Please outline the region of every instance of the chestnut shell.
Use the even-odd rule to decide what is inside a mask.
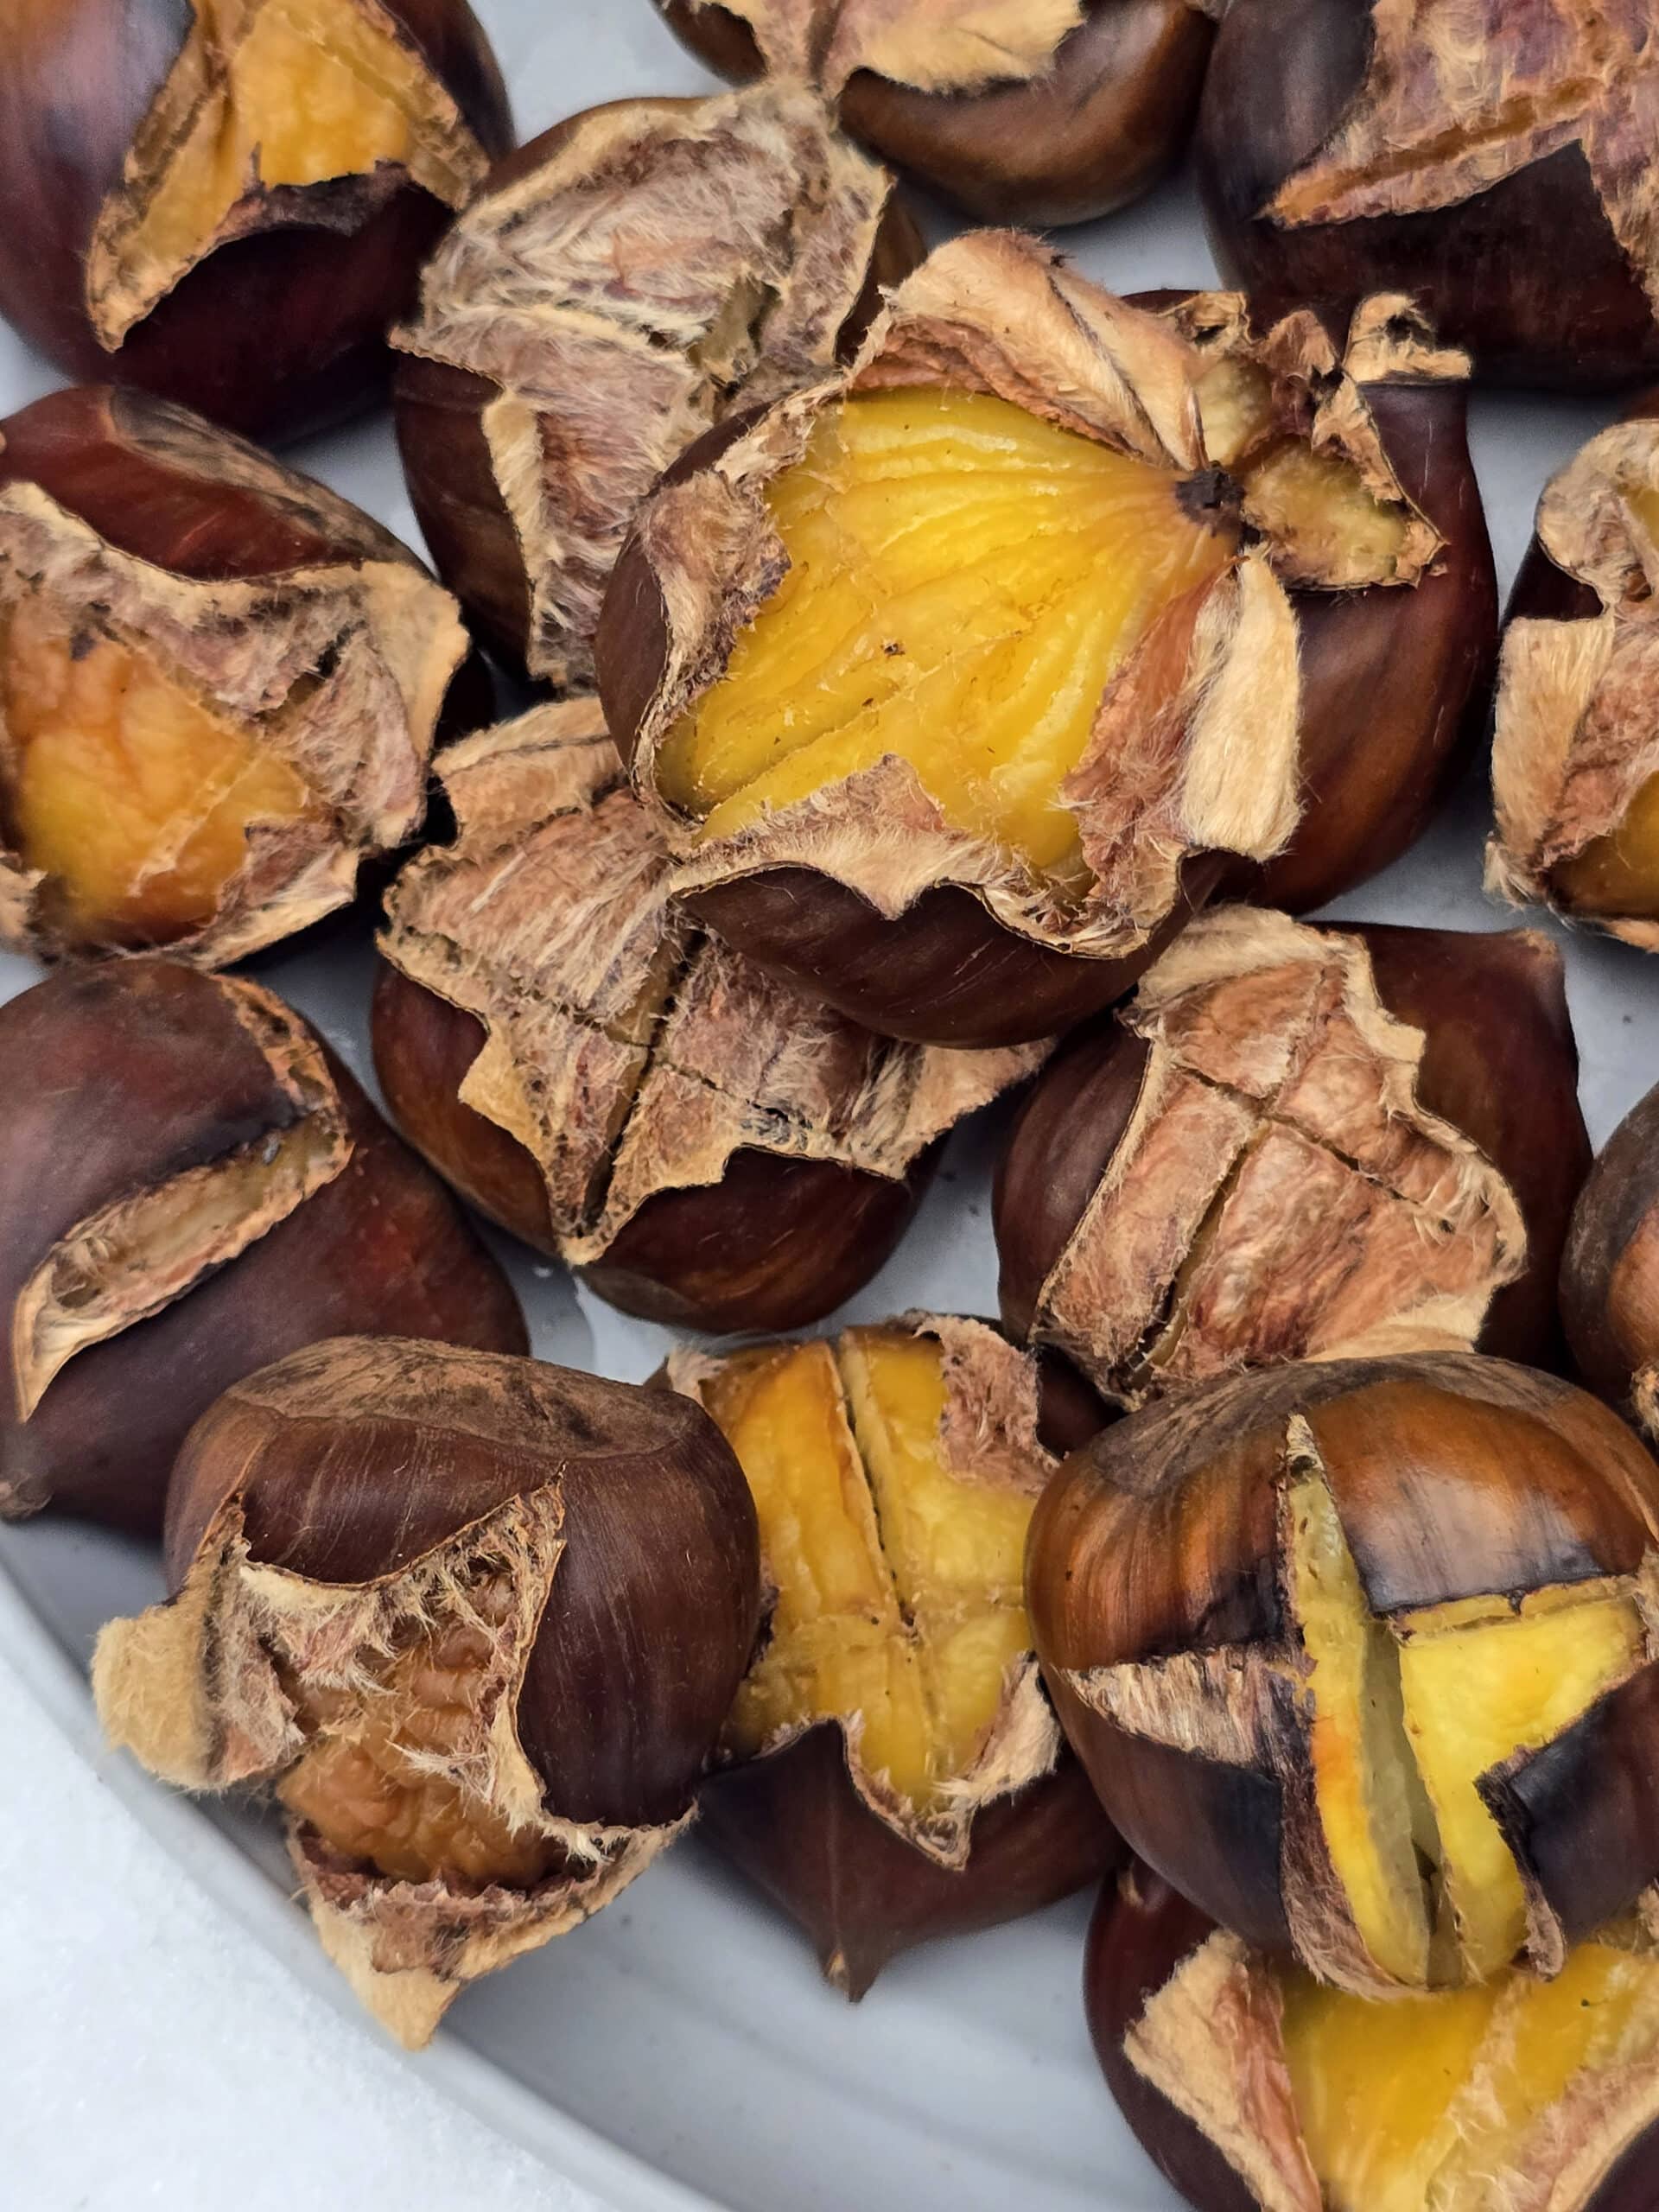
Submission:
[[[1283,228],[1262,214],[1281,185],[1325,143],[1360,90],[1370,59],[1373,17],[1370,0],[1235,0],[1217,34],[1201,105],[1196,141],[1198,185],[1212,244],[1225,276],[1268,307],[1316,297],[1346,303],[1377,289],[1411,292],[1446,341],[1471,351],[1482,380],[1579,389],[1612,386],[1659,368],[1659,325],[1637,272],[1612,233],[1581,148],[1574,142],[1457,205],[1422,213]]]
[[[160,1313],[79,1352],[51,1382],[32,1417],[19,1423],[9,1388],[0,1404],[0,1471],[21,1497],[149,1535],[159,1531],[172,1463],[190,1426],[232,1383],[298,1347],[346,1332],[423,1336],[506,1353],[528,1349],[524,1323],[510,1286],[439,1180],[387,1128],[346,1069],[329,1061],[354,1148],[348,1166],[257,1241]],[[65,1229],[114,1197],[223,1156],[280,1122],[285,1109],[219,981],[179,963],[145,957],[95,969],[67,968],[0,1007],[0,1063],[29,1072],[0,1122],[0,1300],[8,1314],[22,1285]]]
[[[182,0],[0,0],[6,67],[0,74],[0,201],[9,213],[0,239],[0,312],[72,378],[113,378],[186,404],[226,426],[273,441],[322,430],[368,404],[391,372],[385,334],[412,302],[419,266],[451,217],[442,203],[411,182],[349,229],[304,219],[302,199],[283,226],[223,245],[190,271],[112,353],[96,337],[86,306],[84,263],[103,204],[118,184],[134,137],[175,64],[193,21]],[[466,0],[380,0],[417,46],[488,154],[505,153],[513,137],[505,88],[484,31]]]
[[[1659,1287],[1655,1280],[1654,1252],[1659,1228],[1659,1087],[1646,1095],[1618,1127],[1591,1169],[1573,1216],[1560,1275],[1560,1309],[1568,1340],[1584,1380],[1610,1402],[1628,1408],[1638,1377],[1659,1362]],[[1644,1427],[1651,1426],[1656,1408],[1643,1395],[1636,1408]]]

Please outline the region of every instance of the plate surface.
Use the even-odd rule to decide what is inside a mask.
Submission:
[[[986,1936],[937,1945],[893,1965],[861,2007],[850,2008],[819,1982],[806,1947],[693,1843],[681,1848],[592,1924],[465,1994],[432,2052],[410,2063],[598,2196],[632,2212],[698,2207],[921,2212],[1165,2212],[1177,2202],[1119,2124],[1090,2056],[1077,1990],[1086,1898]],[[0,1646],[89,1757],[97,1740],[84,1685],[84,1662],[100,1621],[160,1594],[156,1562],[143,1549],[80,1528],[42,1522],[0,1532]],[[474,0],[505,67],[524,137],[589,104],[632,93],[696,92],[711,83],[637,0]],[[197,1810],[107,1762],[103,1771],[190,1871],[331,2003],[351,2008],[295,1907],[273,1827],[251,1813]],[[994,1313],[996,1275],[988,1224],[988,1171],[1002,1123],[995,1113],[958,1134],[912,1236],[847,1317],[873,1320],[908,1306]],[[1598,1144],[1659,1074],[1659,962],[1597,938],[1567,939],[1571,998],[1583,1053],[1585,1108]],[[1481,395],[1472,405],[1476,452],[1504,586],[1514,573],[1542,481],[1608,414],[1599,404]],[[1403,862],[1332,911],[1345,916],[1483,930],[1504,925],[1479,890],[1487,798],[1475,779]],[[1190,186],[1181,180],[1115,220],[1064,238],[1084,270],[1119,289],[1214,281]],[[667,1334],[618,1315],[503,1243],[543,1357],[635,1380],[658,1366]],[[260,978],[303,1008],[372,1085],[365,1022],[372,955],[367,930],[319,956],[260,962]],[[389,431],[378,422],[301,449],[296,461],[414,537]],[[0,327],[0,416],[53,386],[54,374]],[[0,1000],[37,980],[30,963],[0,955]]]

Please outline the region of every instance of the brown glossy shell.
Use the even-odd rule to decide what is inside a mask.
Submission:
[[[156,958],[63,971],[0,1007],[0,1058],[29,1072],[0,1125],[0,1294],[7,1354],[0,1380],[0,1515],[55,1507],[150,1535],[158,1532],[173,1459],[192,1424],[230,1384],[302,1345],[348,1332],[431,1337],[502,1353],[526,1350],[524,1327],[511,1288],[437,1179],[391,1135],[353,1079],[290,1011],[261,988]],[[142,1265],[146,1250],[172,1243],[166,1276]],[[181,1240],[176,1226],[206,1206],[200,1230]]]
[[[181,402],[233,429],[272,440],[301,436],[358,410],[387,379],[385,331],[412,301],[419,266],[448,221],[452,207],[399,170],[252,196],[221,242],[109,352],[92,327],[86,271],[92,241],[131,181],[128,158],[181,57],[194,17],[172,0],[67,0],[43,10],[32,0],[0,0],[0,33],[9,60],[0,87],[0,199],[12,215],[0,244],[0,311],[73,378],[112,378]],[[465,0],[378,0],[375,14],[424,57],[463,172],[475,181],[513,140],[505,91],[484,32]]]
[[[1569,1343],[1586,1382],[1611,1402],[1629,1408],[1651,1437],[1659,1425],[1659,1089],[1646,1095],[1621,1122],[1592,1166],[1573,1218],[1560,1276],[1560,1306]]]

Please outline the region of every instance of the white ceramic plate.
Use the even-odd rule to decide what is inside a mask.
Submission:
[[[1077,1989],[1086,1898],[1014,1927],[926,1948],[893,1964],[861,2008],[851,2008],[820,1983],[806,1945],[693,1844],[681,1848],[592,1924],[466,1993],[432,2051],[411,2063],[574,2181],[628,2212],[791,2208],[879,2212],[1166,2212],[1175,2202],[1119,2124],[1089,2053]],[[156,1561],[142,1548],[87,1529],[45,1522],[0,1532],[0,1648],[88,1757],[96,1748],[83,1667],[99,1624],[161,1593]],[[647,0],[474,0],[501,54],[524,137],[591,103],[632,93],[695,92],[710,82],[658,23]],[[332,2003],[351,2008],[293,1904],[274,1828],[254,1815],[187,1806],[117,1762],[102,1770],[188,1871]],[[988,1224],[988,1170],[1001,1125],[994,1114],[958,1135],[911,1237],[848,1315],[873,1319],[909,1307],[995,1313],[996,1277]],[[1659,1074],[1659,961],[1580,935],[1567,948],[1588,1116],[1598,1144]],[[1475,447],[1506,587],[1544,479],[1606,416],[1595,404],[1481,397],[1474,404]],[[1356,917],[1487,930],[1503,924],[1478,888],[1485,794],[1475,779],[1412,855],[1334,911]],[[1211,282],[1214,274],[1189,187],[1179,182],[1122,217],[1065,238],[1084,270],[1118,289]],[[505,1246],[542,1356],[637,1380],[658,1364],[666,1334],[616,1314]],[[315,1020],[362,1078],[372,1083],[365,1025],[372,956],[366,931],[345,950],[261,963],[260,976]],[[318,443],[296,458],[410,537],[414,531],[387,429],[376,423]],[[0,416],[53,385],[54,375],[0,328]],[[36,980],[29,963],[0,956],[0,999]]]

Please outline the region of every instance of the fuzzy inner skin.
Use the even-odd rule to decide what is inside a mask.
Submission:
[[[853,397],[821,415],[804,456],[769,486],[768,507],[791,564],[778,589],[736,644],[725,679],[707,691],[666,740],[658,766],[663,794],[716,838],[893,753],[907,758],[952,825],[999,842],[1054,879],[1080,869],[1077,829],[1060,788],[1084,756],[1103,687],[1163,607],[1216,577],[1233,557],[1236,531],[1211,527],[1182,506],[1181,477],[1046,423],[989,394],[916,388]]]
[[[307,186],[410,162],[430,104],[429,79],[423,63],[367,18],[351,0],[256,0],[249,25],[249,0],[194,0],[197,31],[218,80],[177,157],[163,171],[149,201],[133,244],[139,252],[164,263],[186,263],[198,257],[250,190]]]
[[[313,1739],[277,1786],[280,1801],[344,1858],[368,1863],[395,1880],[531,1888],[564,1863],[563,1847],[532,1828],[514,1829],[497,1808],[461,1789],[448,1775],[430,1770],[430,1763],[450,1757],[472,1732],[488,1662],[513,1605],[504,1580],[481,1583],[468,1592],[473,1619],[448,1623],[433,1635],[410,1642],[372,1685],[347,1690],[289,1682],[297,1718]]]
[[[1572,912],[1591,917],[1659,920],[1659,775],[1640,785],[1621,820],[1613,830],[1593,840],[1552,871],[1552,885],[1560,901]]]
[[[1313,1700],[1313,1757],[1321,1828],[1358,1929],[1375,1961],[1403,1986],[1485,1979],[1504,1969],[1525,1946],[1529,1923],[1522,1878],[1508,1843],[1476,1788],[1480,1777],[1519,1751],[1541,1750],[1643,1662],[1645,1637],[1639,1607],[1630,1590],[1600,1582],[1541,1591],[1516,1605],[1497,1599],[1426,1609],[1380,1622],[1372,1616],[1334,1505],[1321,1476],[1307,1471],[1288,1492],[1291,1579]]]
[[[1584,2073],[1653,2063],[1659,2043],[1659,1962],[1605,1939],[1579,1946],[1559,1978],[1548,1983],[1512,1970],[1477,1988],[1378,2003],[1330,1989],[1291,1969],[1281,1974],[1283,2044],[1305,2145],[1330,2212],[1474,2212],[1496,2202],[1491,2177],[1525,2164],[1525,2138]]]
[[[940,1344],[900,1331],[849,1330],[837,1342],[772,1347],[734,1357],[703,1389],[703,1402],[740,1458],[756,1501],[767,1569],[779,1592],[769,1645],[741,1691],[730,1728],[731,1749],[747,1757],[823,1719],[842,1722],[866,1773],[918,1814],[943,1807],[984,1746],[1001,1706],[1008,1671],[1031,1648],[1022,1592],[1023,1548],[1034,1498],[962,1480],[944,1465],[938,1441],[946,1395]]]
[[[293,823],[310,810],[313,796],[294,767],[262,749],[255,735],[205,706],[139,646],[85,626],[39,593],[0,613],[0,819],[7,843],[28,868],[43,874],[42,906],[58,936],[70,943],[130,948],[168,944],[213,918],[223,889],[246,858],[246,832],[253,823]]]

